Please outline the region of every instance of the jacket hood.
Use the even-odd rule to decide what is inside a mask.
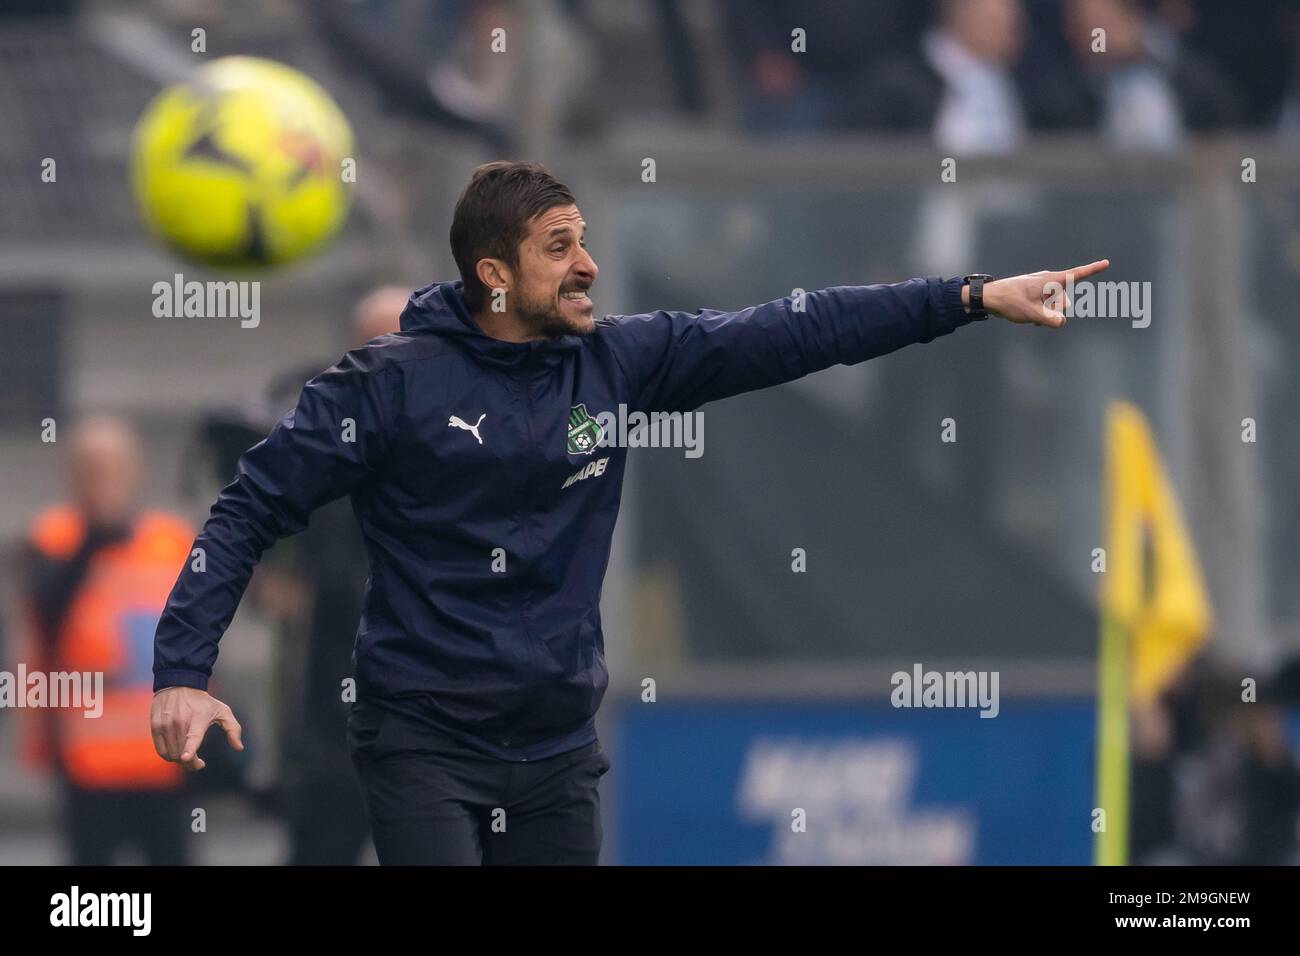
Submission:
[[[444,337],[457,347],[474,352],[481,361],[504,368],[520,368],[537,359],[550,366],[562,360],[566,354],[582,347],[582,336],[569,335],[520,343],[508,342],[488,336],[469,313],[462,296],[463,282],[458,280],[431,283],[413,293],[400,318],[400,330],[405,333],[430,333]]]

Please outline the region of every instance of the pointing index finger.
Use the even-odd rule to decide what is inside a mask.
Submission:
[[[1071,277],[1075,280],[1083,279],[1101,272],[1108,268],[1110,263],[1108,259],[1101,259],[1085,265],[1066,270],[1062,273],[1067,277]]]

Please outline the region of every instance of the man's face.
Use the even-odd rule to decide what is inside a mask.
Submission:
[[[539,334],[549,336],[591,334],[594,330],[594,308],[588,293],[598,274],[598,268],[585,247],[585,223],[576,205],[551,207],[529,223],[529,231],[520,246],[515,288],[512,292],[510,306],[525,323]]]
[[[124,428],[110,423],[96,423],[80,428],[72,441],[71,476],[72,495],[92,526],[114,526],[126,521],[133,509],[140,478],[141,463],[134,439]]]
[[[949,28],[967,49],[979,57],[997,64],[1007,65],[1015,61],[1023,47],[1023,29],[1024,15],[1020,0],[960,0],[951,10]]]

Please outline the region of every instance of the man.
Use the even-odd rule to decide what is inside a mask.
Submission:
[[[64,825],[74,865],[109,865],[120,848],[135,845],[153,865],[181,865],[187,861],[188,811],[181,768],[159,761],[141,731],[152,700],[152,638],[178,566],[187,558],[194,529],[177,516],[138,506],[142,459],[136,434],[120,419],[100,415],[80,422],[70,437],[70,501],[45,509],[35,520],[27,542],[25,591],[32,646],[27,662],[32,670],[102,676],[102,714],[68,706],[33,713],[38,723],[24,750],[30,761],[52,768],[62,789]]]
[[[933,27],[924,31],[915,44],[895,43],[864,67],[863,93],[853,104],[867,127],[928,130],[938,147],[955,154],[1004,153],[1016,149],[1024,138],[1026,119],[1022,92],[1014,74],[1027,34],[1025,7],[1020,0],[944,0],[936,6],[937,17]]]
[[[213,722],[240,748],[240,728],[229,708],[204,692],[222,636],[259,555],[274,539],[301,530],[314,508],[349,493],[365,537],[371,570],[355,651],[358,698],[350,718],[349,735],[381,863],[597,863],[602,838],[597,784],[609,766],[595,734],[594,716],[608,684],[598,603],[624,475],[625,449],[611,446],[592,422],[602,410],[685,411],[727,396],[777,384],[838,363],[854,363],[953,331],[988,310],[1016,321],[1059,327],[1065,319],[1044,288],[1067,274],[1042,272],[998,281],[918,279],[892,285],[831,288],[738,311],[666,312],[596,319],[589,294],[599,270],[586,248],[585,224],[571,191],[534,163],[496,162],[478,168],[456,207],[449,237],[462,280],[432,284],[414,293],[402,316],[401,330],[354,351],[306,385],[295,409],[242,458],[237,479],[222,492],[194,546],[206,553],[206,572],[182,571],[157,631],[153,733],[159,755],[201,769],[196,745]],[[1106,267],[1104,260],[1074,271],[1080,280]]]

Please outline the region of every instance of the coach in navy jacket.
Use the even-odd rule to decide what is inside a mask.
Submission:
[[[304,529],[314,508],[349,494],[367,544],[370,574],[355,650],[358,697],[419,710],[485,753],[529,762],[565,752],[595,740],[594,716],[607,686],[599,605],[624,476],[626,449],[597,441],[587,419],[618,409],[687,412],[714,400],[782,383],[833,365],[856,363],[950,333],[981,314],[964,279],[917,278],[894,284],[827,288],[729,313],[712,310],[587,318],[596,268],[582,243],[582,219],[571,199],[530,220],[551,230],[527,239],[556,280],[549,324],[527,342],[488,335],[482,326],[496,319],[485,287],[468,296],[463,280],[432,284],[414,293],[401,318],[401,329],[351,352],[306,385],[296,406],[240,461],[236,478],[221,493],[193,547],[202,551],[180,574],[157,628],[154,686],[206,689],[219,644],[261,554],[273,541]],[[1043,290],[1067,274],[1044,272],[983,284],[984,308],[1017,321],[1060,326],[1066,305]],[[161,755],[201,767],[193,740],[216,721],[237,745],[237,722],[215,701],[212,713],[155,714],[154,733]]]

